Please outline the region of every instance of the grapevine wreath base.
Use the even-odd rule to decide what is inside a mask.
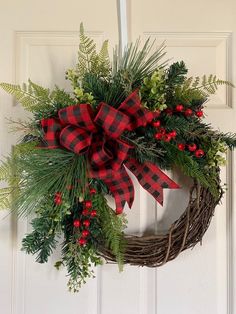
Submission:
[[[216,205],[218,204],[222,196],[222,191],[219,180],[218,189],[219,187],[219,198],[217,199],[213,196],[209,190],[195,182],[190,190],[189,201],[187,208],[184,212],[171,226],[166,234],[154,234],[142,236],[125,235],[126,245],[124,256],[124,262],[131,265],[153,267],[158,267],[174,259],[183,251],[194,246],[201,241],[208,228],[214,213]],[[99,246],[100,255],[105,258],[109,262],[116,262],[116,258],[112,253],[112,252],[103,246]]]
[[[101,265],[104,259],[108,262],[116,262],[121,270],[124,263],[139,266],[158,267],[176,258],[182,251],[191,247],[200,242],[209,225],[215,209],[222,196],[222,190],[219,177],[219,170],[226,162],[226,151],[236,147],[236,134],[215,131],[210,125],[204,122],[204,105],[211,95],[215,94],[219,85],[234,86],[230,82],[219,79],[214,75],[198,77],[187,77],[187,69],[184,61],[176,62],[170,65],[161,59],[165,56],[163,44],[153,52],[153,43],[148,39],[141,47],[139,41],[126,47],[124,53],[120,55],[120,49],[114,50],[113,59],[109,58],[107,40],[103,43],[101,50],[97,53],[95,42],[86,35],[81,24],[78,62],[74,69],[69,69],[66,73],[66,79],[71,82],[72,90],[69,92],[56,86],[51,90],[30,81],[22,86],[5,83],[0,83],[0,87],[12,95],[32,115],[27,121],[17,120],[10,120],[13,131],[22,133],[19,141],[0,165],[0,181],[7,183],[0,191],[0,208],[11,208],[20,216],[30,217],[32,229],[22,240],[22,248],[26,253],[35,255],[38,263],[46,263],[55,249],[60,245],[61,251],[60,258],[55,264],[55,268],[66,267],[69,277],[68,286],[70,291],[78,291],[88,278],[94,276],[93,266]],[[165,174],[165,170],[178,170],[193,181],[188,205],[184,213],[172,225],[166,234],[145,234],[141,236],[125,235],[127,224],[126,214],[123,210],[127,204],[131,209],[134,199],[134,186],[127,170],[134,174],[140,184],[158,203],[163,204],[163,189],[176,189],[180,186]],[[107,195],[113,196],[116,208],[109,207]]]

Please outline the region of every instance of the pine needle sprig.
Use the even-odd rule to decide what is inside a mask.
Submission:
[[[128,77],[131,82],[132,79],[132,87],[135,88],[139,86],[144,78],[150,75],[155,69],[159,68],[163,68],[167,63],[167,61],[160,63],[161,59],[165,56],[165,47],[164,43],[157,48],[154,52],[151,52],[154,46],[155,42],[154,40],[152,43],[149,37],[140,49],[140,39],[134,44],[129,44],[125,49],[123,54],[121,55],[118,49],[114,51],[113,58],[113,77],[115,78],[118,76],[124,76]]]
[[[76,193],[83,195],[84,191],[84,186],[86,186],[86,175],[87,173],[84,156],[77,156],[71,152],[58,149],[59,150],[36,149],[38,150],[31,154],[25,155],[17,159],[16,165],[19,173],[21,173],[20,192],[18,197],[14,201],[14,208],[17,212],[19,216],[24,215],[28,215],[38,209],[44,200],[46,195],[51,196],[52,200],[56,192],[63,192],[64,199],[74,199]],[[72,190],[68,190],[66,186],[72,186],[76,187]],[[80,182],[77,181],[79,177]]]

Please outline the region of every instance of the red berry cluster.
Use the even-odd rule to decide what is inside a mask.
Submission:
[[[54,198],[54,203],[57,205],[61,205],[62,203],[62,193],[60,192],[56,192]]]
[[[203,115],[203,111],[201,110],[197,110],[195,113],[192,109],[188,108],[186,110],[182,104],[177,104],[179,105],[176,105],[175,109],[172,109],[168,108],[164,110],[165,114],[169,115],[170,116],[174,114],[175,113],[182,113],[187,117],[189,117],[193,115],[194,114],[199,118],[201,118]]]
[[[167,133],[165,128],[163,127],[161,127],[161,123],[160,120],[155,120],[157,121],[153,121],[152,124],[153,127],[157,128],[157,131],[154,136],[156,140],[162,140],[166,142],[169,142],[176,137],[177,133],[175,130],[171,130],[173,131]]]
[[[201,110],[199,110],[195,112],[192,109],[188,108],[186,110],[182,104],[178,104],[175,108],[175,111],[179,113],[183,113],[186,117],[190,117],[191,116],[195,113],[195,115],[199,118],[201,118],[203,115],[203,111]]]
[[[191,152],[194,152],[194,155],[198,158],[199,158],[203,157],[205,153],[204,152],[202,149],[197,149],[197,145],[194,143],[188,144],[188,145],[181,143],[180,142],[177,146],[179,150],[184,151],[186,149],[187,149]]]
[[[78,239],[78,243],[81,247],[82,246],[86,245],[87,241],[87,238],[90,234],[89,228],[91,224],[91,218],[93,218],[97,216],[97,211],[94,209],[92,209],[92,201],[90,200],[85,200],[83,203],[83,209],[82,211],[80,221],[79,219],[75,219],[73,222],[73,226],[76,228],[80,228],[79,232],[80,236]],[[90,189],[90,194],[92,195],[96,193],[96,190],[94,189]]]

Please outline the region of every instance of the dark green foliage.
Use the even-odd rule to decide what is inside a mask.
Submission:
[[[208,169],[204,169],[204,162],[201,166],[196,159],[191,156],[190,153],[184,152],[177,149],[176,145],[175,145],[168,143],[164,143],[166,144],[163,144],[166,150],[166,156],[169,160],[171,158],[172,162],[172,166],[176,166],[182,170],[184,174],[200,182],[200,184],[210,189],[213,195],[217,198],[218,196],[218,191],[215,180],[215,177],[212,177]]]
[[[154,130],[153,128],[149,128],[147,127],[144,134],[142,131],[143,128],[135,132],[126,132],[122,137],[124,140],[131,144],[134,148],[131,152],[132,156],[136,158],[139,162],[144,163],[145,161],[149,161],[155,163],[160,163],[161,165],[161,160],[166,157],[165,156],[165,152],[166,153],[160,145],[159,147],[156,140],[155,142],[154,135]],[[166,169],[166,166],[162,167]]]
[[[27,235],[25,237],[22,242],[22,250],[29,254],[37,254],[36,261],[40,263],[44,263],[48,261],[48,258],[56,247],[57,243],[56,237],[57,231],[57,222],[56,222],[44,213],[44,215],[33,219],[31,223],[32,227],[33,227],[33,231]]]
[[[64,235],[64,241],[62,245],[62,257],[61,264],[65,266],[67,269],[69,277],[68,286],[70,291],[76,292],[80,289],[81,285],[85,283],[87,279],[94,276],[91,268],[94,264],[94,266],[100,265],[102,262],[99,256],[98,257],[96,251],[97,247],[97,238],[101,235],[102,231],[96,217],[91,220],[90,230],[90,234],[87,240],[88,242],[86,246],[79,246],[77,241],[81,235],[79,229],[73,228],[73,223],[74,219],[78,219],[83,220],[83,216],[81,214],[83,207],[81,203],[76,204],[70,210],[70,215],[65,216],[62,227]]]
[[[96,250],[97,249],[90,245],[84,247],[80,247],[75,240],[74,238],[70,233],[63,243],[62,252],[62,261],[56,262],[58,263],[54,266],[62,264],[67,268],[67,270],[69,277],[68,285],[69,291],[78,292],[82,284],[85,284],[87,279],[91,277],[94,277],[94,273],[92,269],[91,270],[92,265],[96,266],[102,263],[101,259],[97,255]]]
[[[108,82],[100,78],[93,74],[87,74],[84,76],[83,83],[83,87],[86,93],[92,93],[97,103],[101,102],[105,102],[115,107],[119,106],[124,99],[125,99],[126,95],[125,91],[121,83],[117,82],[118,81],[112,82]]]
[[[83,207],[80,203],[71,208],[71,215],[66,216],[63,224],[64,240],[62,250],[62,264],[67,267],[67,270],[70,277],[68,284],[70,290],[76,292],[80,288],[82,283],[85,283],[88,278],[93,276],[93,272],[91,268],[92,265],[96,266],[102,263],[96,252],[99,245],[105,245],[112,250],[117,259],[120,269],[122,268],[123,262],[123,255],[125,246],[125,242],[123,236],[123,231],[126,225],[126,219],[122,216],[117,216],[111,208],[107,205],[107,201],[102,194],[96,193],[92,198],[93,207],[97,210],[98,214],[96,218],[91,219],[90,234],[88,238],[87,237],[88,245],[80,247],[77,243],[77,241],[80,236],[79,230],[76,230],[73,226],[73,220],[78,218],[81,222],[85,219],[81,213]]]
[[[232,150],[233,149],[236,147],[236,134],[232,133],[227,133],[223,134],[225,133],[216,132],[212,132],[213,134],[212,133],[213,138],[217,139],[215,140],[220,140],[220,142],[222,142],[226,144],[228,148]]]
[[[123,236],[123,232],[126,226],[126,218],[122,215],[116,215],[114,211],[108,206],[107,201],[103,195],[96,193],[93,198],[93,206],[97,209],[98,213],[99,222],[101,226],[102,230],[102,237],[100,239],[107,247],[111,249],[113,253],[116,257],[118,265],[122,270],[123,262],[123,257],[125,246],[125,241]]]
[[[169,89],[173,89],[174,86],[183,84],[184,81],[187,73],[188,71],[184,62],[182,61],[178,62],[176,62],[170,65],[170,66],[167,70],[167,75],[166,82],[168,86]]]

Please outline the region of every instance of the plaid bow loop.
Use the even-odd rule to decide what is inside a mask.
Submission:
[[[134,148],[120,138],[125,129],[131,131],[141,126],[145,126],[155,118],[155,113],[143,109],[136,90],[116,109],[105,103],[100,103],[96,114],[92,109],[91,105],[87,104],[79,104],[60,109],[56,118],[43,119],[41,123],[44,133],[44,141],[43,146],[50,149],[59,148],[63,147],[77,154],[87,153],[90,164],[90,177],[99,178],[105,182],[115,198],[117,214],[122,212],[126,202],[131,208],[134,198],[134,188],[131,180],[124,166],[131,170],[145,189],[155,197],[158,202],[162,204],[163,196],[162,194],[163,188],[176,188],[179,186],[169,178],[155,165],[150,163],[140,164],[134,159],[129,158],[130,149]]]
[[[104,103],[103,103],[98,107],[100,107],[98,112],[94,120],[95,123],[101,127],[107,136],[109,138],[113,138],[115,139],[120,137],[123,132],[127,129],[127,125],[129,125],[130,119],[127,115],[116,109]]]
[[[62,125],[72,125],[86,130],[90,132],[96,132],[97,130],[96,126],[93,121],[93,116],[94,114],[90,104],[79,104],[75,105],[69,106],[60,110],[59,110],[58,114],[60,121]]]

